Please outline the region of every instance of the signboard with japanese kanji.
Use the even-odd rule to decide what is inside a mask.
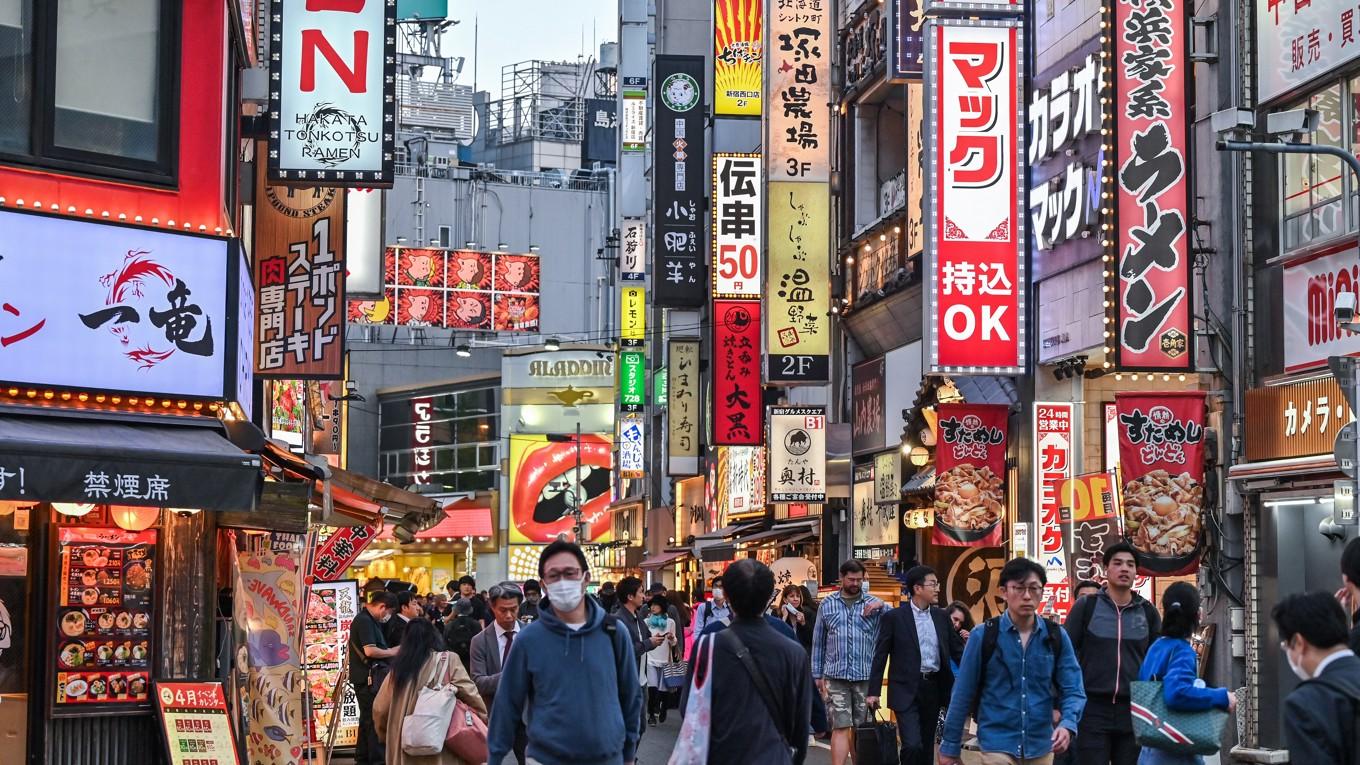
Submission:
[[[763,432],[762,411],[760,328],[760,300],[715,300],[713,306],[714,336],[712,365],[714,378],[712,396],[714,445],[761,445]]]
[[[820,383],[829,379],[830,357],[830,302],[829,223],[831,219],[829,184],[782,182],[769,183],[769,262],[766,293],[768,317],[766,325],[767,380],[772,383]]]
[[[766,166],[769,179],[826,183],[829,179],[831,136],[831,64],[835,47],[829,0],[787,0],[768,3],[770,42],[767,51],[771,108],[766,116]]]
[[[902,461],[900,449],[893,449],[876,455],[874,459],[874,472],[875,476],[874,501],[876,505],[895,505],[901,501],[902,471],[901,472]]]
[[[645,356],[643,350],[621,350],[619,368],[620,409],[624,412],[640,412],[645,402],[646,387],[645,380]]]
[[[826,419],[825,406],[808,407],[770,407],[769,412],[769,460],[768,483],[771,502],[796,502],[825,503],[827,495],[826,472]]]
[[[624,220],[620,238],[619,263],[621,281],[645,281],[647,258],[648,260],[646,225],[644,220]]]
[[[1187,6],[1180,0],[1123,0],[1113,3],[1114,129],[1116,236],[1113,241],[1117,275],[1114,348],[1117,366],[1124,369],[1183,370],[1193,366],[1189,242],[1188,107]]]
[[[619,419],[619,463],[620,477],[627,479],[641,478],[645,476],[646,468],[646,454],[644,428],[645,424],[643,414],[636,412],[624,412]]]
[[[645,289],[641,286],[626,286],[622,288],[620,305],[621,315],[621,341],[624,346],[641,346],[646,339],[646,320]]]
[[[715,89],[714,114],[724,116],[741,116],[760,117],[762,109],[763,16],[762,4],[768,0],[713,0],[714,40],[714,65],[713,80]]]
[[[239,333],[250,334],[250,327],[238,328],[239,315],[251,302],[238,300],[237,290],[250,284],[235,242],[226,239],[5,210],[0,212],[0,378],[10,384],[232,401],[238,396]]]
[[[1061,492],[1066,480],[1072,476],[1076,422],[1073,403],[1034,403],[1033,429],[1035,492],[1035,504],[1037,519],[1039,561],[1047,571],[1044,601],[1045,610],[1065,616],[1071,604],[1060,511],[1063,506]]]
[[[654,140],[657,147],[655,163],[652,170],[654,207],[653,234],[653,255],[655,262],[653,281],[653,300],[656,305],[670,307],[698,307],[705,303],[707,296],[707,278],[704,235],[707,184],[704,176],[707,158],[704,139],[706,110],[703,106],[704,60],[702,56],[658,56],[655,61]]]
[[[921,78],[924,68],[924,31],[925,15],[922,5],[925,0],[890,0],[891,4],[889,18],[892,25],[888,33],[890,67],[892,67],[892,79],[899,80],[911,77]]]
[[[1260,103],[1269,102],[1350,62],[1360,55],[1356,25],[1357,5],[1345,0],[1260,0],[1255,3],[1255,39],[1257,99]]]
[[[253,255],[255,263],[256,318],[255,374],[260,377],[299,379],[337,379],[343,376],[345,316],[345,244],[346,224],[344,191],[331,188],[266,185],[264,174],[258,172]]]
[[[624,153],[636,153],[645,151],[647,143],[647,78],[633,77],[626,79],[621,91],[623,120],[622,127],[621,148]]]
[[[311,574],[311,580],[319,582],[330,582],[338,580],[354,562],[358,557],[379,534],[381,529],[375,526],[336,527],[325,539],[315,557]]]
[[[668,343],[667,441],[668,475],[697,475],[700,440],[700,380],[699,341],[675,339]]]
[[[712,228],[713,296],[728,298],[760,298],[763,289],[762,266],[763,165],[759,154],[717,153],[713,158],[712,193],[713,224]]]
[[[928,63],[927,198],[932,201],[928,223],[929,295],[925,335],[929,337],[928,366],[930,371],[972,374],[1013,374],[1025,371],[1026,328],[1025,217],[1021,187],[1025,176],[1023,110],[1018,99],[1023,90],[1023,28],[1013,21],[932,19],[927,24]]]
[[[1030,194],[1030,213],[1037,250],[1044,251],[1066,242],[1088,236],[1097,221],[1101,207],[1098,192],[1097,157],[1083,157],[1078,152],[1083,139],[1099,132],[1103,126],[1105,110],[1101,102],[1103,76],[1102,57],[1093,52],[1077,67],[1062,70],[1044,87],[1033,90],[1028,111],[1030,130],[1029,159],[1035,178]],[[1046,172],[1038,166],[1051,156],[1064,160],[1053,162]]]

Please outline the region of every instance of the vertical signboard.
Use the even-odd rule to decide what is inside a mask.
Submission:
[[[831,137],[831,61],[835,46],[831,23],[831,4],[827,2],[783,2],[776,0],[768,4],[770,14],[768,59],[769,88],[774,103],[766,118],[767,173],[770,179],[822,183],[829,181]]]
[[[393,178],[395,124],[396,4],[388,0],[351,0],[324,2],[272,1],[270,13],[270,136],[267,173],[272,181],[315,182],[327,185],[391,185]]]
[[[372,188],[351,188],[346,191],[345,220],[345,290],[347,298],[361,297],[379,299],[383,296],[384,243],[383,238],[384,215],[383,192]]]
[[[714,327],[713,360],[713,445],[760,445],[762,441],[762,395],[760,375],[760,301],[715,300],[713,306]]]
[[[924,191],[925,187],[924,162],[926,156],[923,131],[926,114],[924,102],[924,85],[919,81],[907,82],[907,162],[905,175],[906,187],[905,252],[908,258],[915,257],[924,251]]]
[[[299,379],[337,379],[343,376],[345,304],[345,236],[346,226],[344,192],[333,188],[272,186],[265,182],[264,173],[258,173],[253,254],[255,263],[256,323],[255,374],[261,377]]]
[[[891,13],[889,17],[891,22],[888,38],[890,52],[889,58],[892,69],[891,77],[895,80],[921,77],[924,70],[924,34],[925,15],[922,5],[925,0],[891,0]]]
[[[1038,532],[1039,561],[1047,570],[1047,583],[1045,587],[1044,611],[1065,615],[1072,604],[1065,560],[1065,548],[1061,514],[1062,503],[1061,489],[1072,475],[1075,418],[1073,405],[1069,403],[1034,403],[1033,428],[1036,525]]]
[[[761,154],[717,153],[713,158],[712,195],[713,214],[712,237],[713,269],[713,296],[727,298],[761,298],[763,284],[762,273],[763,233],[762,228],[763,190]]]
[[[950,403],[938,405],[937,476],[935,490],[936,515],[933,541],[935,545],[989,547],[1000,545],[1007,508],[1007,478],[1006,465],[1009,407],[1004,405]]]
[[[891,556],[896,550],[900,537],[897,507],[892,505],[878,505],[875,500],[876,489],[874,464],[871,462],[855,466],[852,475],[852,488],[853,526],[851,534],[855,558],[861,560],[873,560]]]
[[[1102,472],[1083,475],[1064,481],[1060,494],[1064,535],[1072,540],[1065,553],[1066,567],[1073,581],[1091,581],[1104,582],[1103,551],[1120,540],[1120,532],[1115,490],[1116,484],[1114,473]]]
[[[643,286],[627,286],[622,289],[621,312],[621,338],[624,346],[641,346],[646,336],[646,326],[645,291]]]
[[[434,412],[434,399],[430,397],[419,397],[411,400],[413,425],[411,442],[412,454],[412,482],[417,485],[429,485],[433,468],[433,458],[431,446],[433,440],[432,423]]]
[[[768,186],[769,222],[769,255],[767,299],[767,380],[772,383],[820,383],[829,379],[830,329],[829,225],[830,217],[829,183],[775,182]]]
[[[621,96],[623,100],[622,111],[623,116],[622,125],[621,148],[624,153],[644,152],[646,148],[647,120],[647,77],[625,77],[621,90]]]
[[[647,253],[646,238],[646,223],[640,220],[624,220],[621,234],[619,260],[620,277],[622,281],[644,281],[646,274]]]
[[[640,412],[645,402],[645,359],[644,352],[640,350],[624,350],[619,353],[620,360],[619,367],[620,409],[624,412]]]
[[[1205,502],[1204,423],[1206,393],[1199,391],[1116,393],[1125,536],[1139,554],[1139,572],[1148,575],[1182,575],[1196,571],[1203,543],[1203,515]]]
[[[714,67],[713,80],[715,88],[714,114],[721,116],[760,116],[762,111],[763,3],[767,0],[714,0]]]
[[[699,344],[696,340],[677,340],[669,341],[668,351],[667,448],[669,475],[696,475],[698,471],[699,443],[699,403],[700,399]]]
[[[827,496],[826,471],[826,415],[824,406],[810,407],[771,407],[769,419],[769,463],[768,480],[771,502],[796,502],[825,503]]]
[[[885,444],[886,419],[885,400],[885,360],[883,356],[855,365],[852,369],[852,451],[857,454],[882,449]]]
[[[1115,358],[1120,369],[1189,369],[1192,365],[1190,299],[1188,142],[1187,127],[1189,119],[1186,6],[1178,0],[1112,1],[1115,78],[1116,231],[1117,298]]]
[[[698,307],[705,303],[707,290],[703,233],[706,186],[704,175],[706,162],[704,139],[705,111],[703,107],[704,58],[700,56],[657,56],[655,63],[656,95],[654,133],[657,149],[653,172],[654,193],[653,250],[655,261],[653,284],[655,305],[673,307]]]
[[[901,454],[898,448],[876,455],[874,459],[875,484],[874,495],[874,501],[876,505],[895,505],[901,501]]]
[[[642,413],[626,412],[619,419],[619,461],[620,477],[627,479],[641,478],[645,476],[645,454],[644,419]]]
[[[1021,183],[1025,175],[1023,110],[1018,99],[1023,90],[1023,29],[1014,21],[934,19],[927,23],[929,127],[927,131],[930,268],[927,319],[930,371],[981,374],[1019,374],[1025,369],[1025,221]]]

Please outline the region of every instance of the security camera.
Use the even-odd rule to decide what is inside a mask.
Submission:
[[[1334,307],[1335,320],[1339,326],[1352,332],[1360,331],[1360,323],[1356,322],[1357,295],[1353,292],[1341,292],[1336,295]]]
[[[1299,135],[1315,132],[1318,128],[1321,114],[1316,110],[1310,109],[1296,109],[1288,111],[1269,113],[1266,118],[1266,132],[1274,136]]]
[[[1240,131],[1248,133],[1255,129],[1256,122],[1254,112],[1246,109],[1230,108],[1213,113],[1210,117],[1210,125],[1215,134],[1220,135]]]

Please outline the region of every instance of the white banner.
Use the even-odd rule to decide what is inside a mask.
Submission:
[[[644,428],[643,416],[639,413],[623,413],[620,420],[619,467],[621,478],[642,478],[646,471]]]
[[[829,178],[831,138],[831,64],[835,48],[829,3],[766,2],[769,18],[766,46],[769,102],[766,117],[767,168],[771,180],[826,182]]]
[[[620,240],[619,265],[621,274],[620,278],[624,281],[645,281],[646,265],[648,260],[646,226],[645,220],[624,220]]]
[[[347,299],[370,297],[379,299],[383,298],[383,267],[385,248],[383,240],[384,220],[383,192],[377,189],[365,188],[347,190],[345,211],[346,225],[344,245],[345,295]]]
[[[1360,354],[1360,335],[1340,328],[1335,319],[1334,310],[1337,293],[1360,292],[1360,252],[1353,243],[1326,250],[1311,259],[1286,265],[1283,271],[1283,293],[1277,305],[1281,306],[1284,339],[1285,371],[1291,373],[1314,368],[1326,368],[1327,356]]]
[[[825,407],[770,407],[769,477],[770,501],[824,503],[827,495],[826,474],[826,420]]]
[[[1258,0],[1255,4],[1258,101],[1263,103],[1323,75],[1360,56],[1360,46],[1354,33],[1355,3],[1342,0],[1313,0],[1289,2],[1285,0]]]
[[[895,449],[876,455],[874,460],[875,482],[874,502],[878,505],[894,505],[901,501],[901,454],[899,450]]]
[[[713,296],[729,298],[758,298],[762,296],[762,258],[763,174],[761,154],[715,154],[713,162]]]

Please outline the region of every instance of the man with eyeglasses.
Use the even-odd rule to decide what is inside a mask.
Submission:
[[[882,617],[872,665],[867,702],[870,708],[876,708],[880,701],[879,694],[886,668],[891,657],[891,670],[888,676],[888,707],[894,711],[899,731],[901,765],[930,765],[932,757],[940,706],[948,700],[954,681],[949,660],[959,661],[964,653],[964,640],[953,627],[945,610],[937,606],[940,583],[936,572],[927,566],[915,566],[904,577],[909,599],[907,603],[889,611]]]
[[[521,626],[518,617],[523,594],[519,586],[512,582],[503,582],[492,587],[487,593],[494,622],[472,640],[470,651],[470,674],[489,711],[493,707],[503,668]],[[524,765],[527,740],[522,720],[518,720],[513,748],[518,762]]]
[[[520,628],[514,648],[504,660],[488,729],[489,763],[500,763],[513,748],[517,722],[523,719],[527,731],[526,762],[530,765],[633,765],[642,725],[642,695],[632,641],[625,630],[593,599],[584,595],[590,579],[587,560],[579,545],[560,540],[549,544],[540,555],[539,575],[547,594],[536,621]]]
[[[1052,765],[1054,754],[1065,751],[1078,727],[1086,700],[1080,668],[1067,633],[1052,620],[1038,617],[1037,611],[1043,596],[1046,573],[1041,565],[1023,557],[1006,562],[998,579],[1007,610],[975,629],[966,644],[948,711],[940,751],[939,765],[959,765],[963,733],[969,715],[976,719],[982,765]],[[1060,723],[1055,726],[1053,710],[1060,710]]]
[[[840,591],[836,596],[825,598],[819,610],[813,636],[812,673],[818,689],[826,701],[832,730],[831,765],[844,765],[853,745],[853,728],[869,718],[867,699],[875,646],[885,602],[864,591],[865,567],[857,560],[849,559],[840,566]]]

